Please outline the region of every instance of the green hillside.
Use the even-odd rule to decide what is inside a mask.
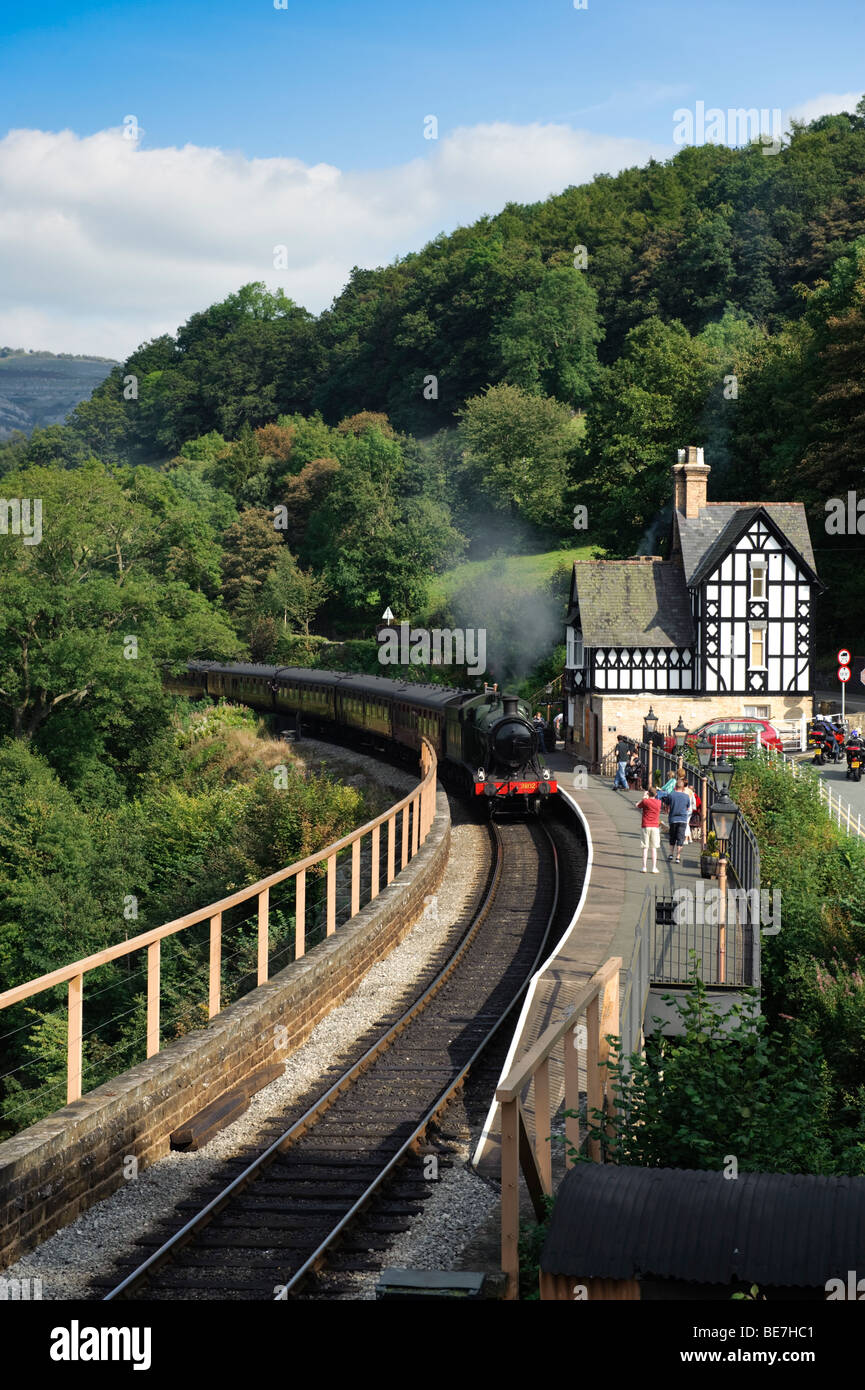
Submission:
[[[566,570],[569,576],[574,561],[592,559],[595,555],[594,547],[588,547],[549,550],[538,553],[464,562],[435,577],[429,586],[428,609],[430,615],[447,606],[461,589],[478,582],[483,578],[494,577],[503,581],[506,586],[518,585],[527,590],[540,590],[547,586],[557,570]]]

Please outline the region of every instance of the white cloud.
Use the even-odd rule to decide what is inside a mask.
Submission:
[[[557,124],[516,125],[497,123],[457,129],[424,147],[422,155],[404,165],[382,170],[346,172],[328,164],[310,166],[295,158],[248,159],[240,154],[188,145],[182,148],[140,149],[117,129],[82,138],[71,132],[11,131],[0,143],[0,258],[5,270],[0,297],[0,343],[58,351],[86,351],[122,358],[142,340],[173,330],[191,314],[252,280],[264,280],[316,313],[341,289],[353,265],[376,266],[420,246],[437,232],[499,210],[507,201],[531,202],[593,177],[674,152],[648,141],[600,136]],[[288,269],[273,270],[274,246],[286,246]]]
[[[864,93],[860,91],[846,94],[823,94],[803,102],[789,109],[786,113],[786,124],[788,128],[791,119],[808,123],[825,115],[843,112],[854,112]]]

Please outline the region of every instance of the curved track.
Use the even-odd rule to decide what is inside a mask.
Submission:
[[[105,1298],[184,1299],[284,1299],[293,1295],[347,1237],[359,1214],[384,1197],[383,1236],[403,1228],[406,1215],[393,1188],[398,1165],[422,1145],[427,1130],[462,1085],[467,1074],[514,1009],[546,948],[558,904],[558,857],[553,839],[542,823],[492,824],[495,843],[494,867],[479,904],[455,951],[416,1000],[357,1057],[312,1105],[238,1172],[225,1164],[215,1194],[169,1239],[150,1241],[159,1248],[111,1289]]]

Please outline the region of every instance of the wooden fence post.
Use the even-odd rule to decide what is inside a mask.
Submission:
[[[389,885],[395,876],[395,852],[396,830],[396,812],[388,820],[387,868],[386,877],[387,884]]]
[[[305,922],[306,870],[300,870],[295,876],[295,889],[296,893],[295,912],[295,959],[301,959],[305,953]]]
[[[602,1108],[603,1096],[602,1081],[599,1067],[600,1055],[600,1015],[598,995],[596,994],[586,1007],[587,1054],[586,1063],[587,1085],[587,1123],[594,1123],[592,1112]],[[589,1156],[594,1161],[600,1161],[600,1145],[598,1139],[590,1139],[588,1147]]]
[[[68,985],[67,1079],[67,1104],[77,1101],[81,1096],[82,1074],[82,1063],[83,973],[70,978]]]
[[[373,830],[371,836],[371,883],[370,898],[371,902],[378,895],[379,889],[380,867],[380,826],[376,826]]]
[[[258,932],[257,955],[257,982],[260,986],[268,980],[269,931],[269,889],[265,888],[258,894]]]
[[[331,936],[335,930],[336,902],[336,856],[332,855],[327,858],[326,907],[326,935]]]
[[[565,1089],[565,1109],[574,1113],[566,1119],[565,1126],[566,1143],[575,1150],[579,1150],[579,1076],[578,1019],[575,1014],[573,1024],[565,1033],[563,1037],[564,1054],[563,1058]],[[566,1150],[566,1167],[573,1167],[575,1160]]]
[[[501,1110],[501,1259],[502,1269],[506,1276],[505,1299],[517,1300],[519,1283],[519,1201],[518,1098],[502,1103]]]
[[[540,1063],[534,1075],[535,1143],[536,1159],[545,1194],[550,1195],[552,1191],[552,1145],[550,1141],[551,1120],[550,1109],[549,1059],[545,1057]]]
[[[146,1054],[148,1058],[159,1053],[160,1046],[159,1032],[160,1028],[160,940],[148,945],[147,952],[147,1011],[146,1034]]]
[[[222,914],[218,913],[210,918],[209,986],[208,1017],[212,1018],[219,1013],[221,1004],[221,940]]]

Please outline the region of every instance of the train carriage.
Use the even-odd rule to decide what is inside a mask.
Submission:
[[[443,777],[467,795],[484,796],[491,814],[506,808],[538,812],[546,799],[557,792],[557,784],[539,758],[537,734],[530,723],[528,707],[515,696],[503,696],[494,691],[473,692],[366,675],[301,668],[191,660],[187,674],[167,681],[178,693],[207,694],[240,702],[265,711],[299,717],[312,731],[345,731],[374,736],[418,752],[425,737],[436,750]]]

